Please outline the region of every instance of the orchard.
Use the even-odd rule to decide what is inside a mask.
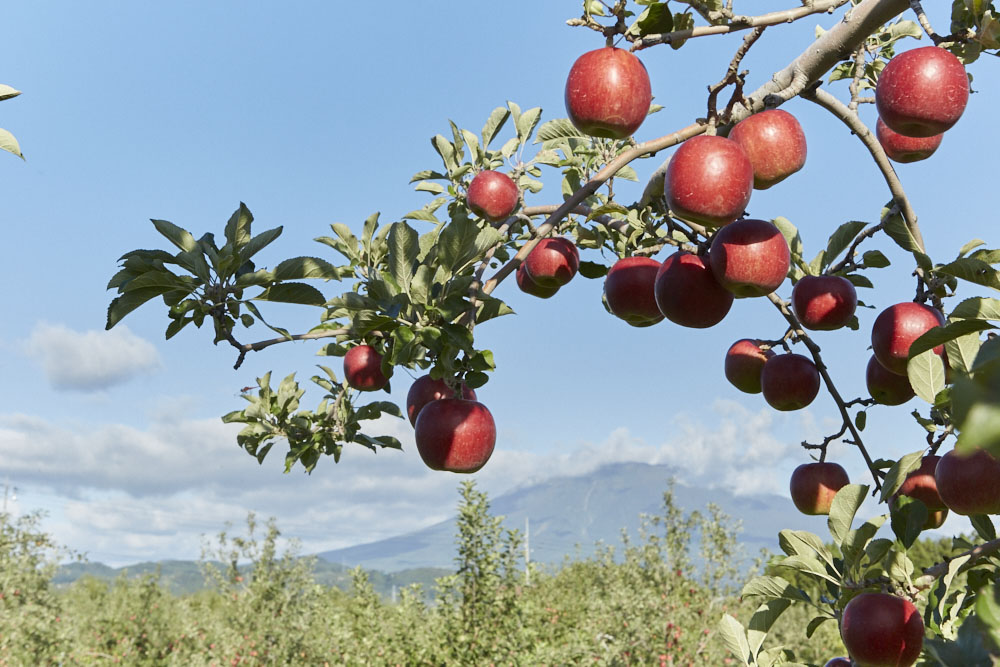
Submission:
[[[996,592],[1000,545],[991,516],[1000,512],[1000,302],[986,293],[1000,289],[1000,253],[978,239],[957,239],[955,247],[926,245],[915,207],[893,163],[933,162],[968,108],[976,105],[974,73],[995,66],[1000,30],[992,3],[966,0],[924,9],[917,0],[813,0],[755,16],[752,2],[588,0],[568,25],[591,34],[594,49],[573,55],[570,69],[555,71],[543,60],[523,75],[565,81],[565,118],[509,102],[488,112],[480,129],[450,128],[430,140],[438,161],[411,179],[432,200],[392,223],[374,213],[357,227],[334,223],[319,250],[264,266],[258,254],[282,234],[281,226],[259,231],[248,206],[241,203],[223,228],[199,235],[159,218],[152,225],[173,247],[127,251],[108,286],[117,292],[106,314],[109,330],[143,304],[166,306],[168,340],[190,325],[212,328],[214,344],[232,352],[235,367],[275,346],[306,340],[336,362],[322,363],[308,390],[292,373],[275,382],[265,373],[223,421],[242,424],[237,443],[264,464],[281,457],[285,472],[371,451],[403,449],[398,438],[371,429],[383,415],[410,420],[420,458],[430,469],[466,474],[481,470],[502,443],[483,388],[511,349],[484,350],[476,334],[514,311],[502,297],[517,291],[558,304],[561,289],[575,280],[604,281],[604,310],[630,327],[656,330],[666,342],[677,328],[709,329],[728,319],[738,299],[774,314],[772,331],[745,331],[727,348],[699,350],[707,372],[783,412],[802,410],[824,395],[835,404],[841,423],[820,441],[802,443],[801,466],[788,472],[790,496],[801,513],[828,516],[829,536],[785,529],[778,537],[783,553],[743,588],[743,598],[760,602],[751,619],[721,615],[719,630],[735,660],[746,665],[802,664],[767,636],[776,618],[793,605],[810,609],[809,637],[824,623],[838,624],[848,658],[829,656],[832,665],[981,665],[1000,653],[1000,596]],[[886,202],[863,221],[817,219],[801,231],[778,211],[753,205],[756,192],[794,189],[799,175],[813,168],[807,147],[814,133],[837,132],[868,178],[884,181]],[[668,57],[682,63],[688,44],[736,33],[743,37],[699,100],[673,100],[668,83],[650,79],[643,61]],[[941,525],[947,512],[968,516],[977,534],[955,558],[916,571],[907,553],[924,529]],[[870,409],[898,410],[914,396],[922,401],[906,436],[915,451],[897,459],[884,458],[864,434]],[[839,20],[795,48],[800,55],[753,75],[742,65],[760,43],[783,40],[788,25],[834,14]],[[306,331],[290,331],[265,311],[272,302],[312,307],[319,322]],[[830,335],[851,338],[858,352],[855,368],[827,366],[822,347]],[[827,454],[834,442],[865,464],[866,478],[849,480],[845,468]],[[692,109],[688,125],[668,128],[658,121],[661,102]],[[869,395],[847,397],[836,384],[849,374],[865,377]],[[830,123],[816,128],[795,118],[803,104],[823,109]],[[403,408],[378,393],[417,376]],[[906,293],[876,287],[889,271],[911,279]],[[862,522],[855,516],[867,497],[877,498],[884,513]],[[623,201],[616,184],[638,179],[642,196]],[[878,313],[870,330],[859,323],[858,310],[874,306]],[[817,598],[792,582],[812,580],[826,591]],[[888,246],[906,252],[907,265],[889,264]],[[879,119],[869,128],[858,111],[871,103]],[[982,220],[984,237],[993,233],[994,220]]]

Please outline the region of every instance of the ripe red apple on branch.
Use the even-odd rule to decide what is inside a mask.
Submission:
[[[797,318],[804,328],[812,330],[835,330],[846,326],[854,315],[857,305],[857,294],[854,286],[849,280],[841,276],[833,275],[814,276],[808,275],[799,279],[792,291],[792,307]]]
[[[828,515],[835,495],[842,488],[850,483],[847,473],[843,467],[837,463],[826,461],[822,462],[813,462],[799,465],[793,472],[790,479],[790,494],[794,504],[799,511],[808,515]]]
[[[735,125],[729,133],[728,138],[741,146],[750,160],[753,170],[753,188],[761,190],[767,189],[803,168],[807,155],[806,138],[801,126],[793,115],[781,109],[770,109],[751,115]]]
[[[874,356],[888,371],[901,375],[906,375],[906,371],[910,347],[915,340],[934,327],[943,326],[945,322],[941,312],[927,305],[913,302],[902,302],[889,307],[882,311],[873,324],[871,339]],[[943,355],[944,350],[943,344],[933,348],[936,354]]]
[[[467,190],[467,202],[470,209],[478,215],[491,221],[503,220],[512,214],[517,207],[520,194],[519,188],[509,176],[500,172],[489,170],[480,171],[472,180]]]
[[[604,283],[604,295],[609,308],[614,315],[624,320],[631,325],[639,327],[649,326],[662,320],[664,316],[658,308],[655,297],[655,287],[656,279],[661,263],[649,257],[635,256],[619,259],[609,270]]]
[[[587,52],[580,56],[572,66],[565,86],[565,105],[570,120],[580,131],[593,136],[615,139],[624,139],[633,134],[645,119],[649,111],[652,98],[649,76],[640,59],[626,50],[610,47],[606,47]]]
[[[527,274],[536,285],[543,288],[558,288],[568,283],[577,273],[579,266],[579,253],[576,247],[569,239],[562,237],[543,238],[531,251],[525,259],[523,265]]]
[[[656,276],[654,295],[659,310],[668,320],[683,326],[695,328],[708,328],[722,321],[731,308],[734,298],[733,294],[720,285],[710,269],[708,257],[703,257],[679,250],[667,258],[660,267]]]
[[[418,416],[423,407],[430,402],[446,398],[456,398],[455,392],[449,387],[443,379],[432,379],[430,375],[420,376],[411,386],[406,397],[406,412],[411,425],[415,425]],[[461,398],[476,401],[476,392],[462,383],[461,388]]]
[[[761,372],[766,361],[775,355],[771,349],[764,350],[760,347],[759,342],[751,339],[741,339],[733,344],[727,352],[724,367],[725,376],[732,385],[743,392],[752,394],[761,393]]]
[[[984,450],[978,450],[970,455],[961,455],[953,450],[941,457],[937,464],[934,475],[938,492],[943,503],[951,510],[961,515],[986,514],[1000,514],[1000,461]]]
[[[763,396],[769,405],[779,411],[789,411],[801,409],[811,404],[818,394],[821,380],[820,375],[813,361],[803,355],[791,353],[773,356],[766,361],[761,372],[761,385]]]
[[[901,405],[914,397],[915,393],[907,376],[894,373],[888,370],[873,356],[869,360],[866,370],[866,385],[871,396],[876,403],[889,406]]]
[[[969,81],[964,67],[957,57],[946,50],[936,46],[927,46],[899,53],[890,60],[879,75],[875,96],[879,116],[891,130],[908,137],[929,137],[943,133],[954,125],[964,112],[969,96]]]
[[[383,374],[382,367],[382,356],[372,347],[368,345],[360,345],[350,349],[345,355],[343,362],[344,372],[347,382],[351,387],[363,391],[377,391],[385,387],[390,379]]]
[[[916,662],[923,648],[924,624],[919,611],[909,600],[884,593],[863,593],[850,600],[844,609],[841,621],[841,635],[848,652],[856,663],[871,667],[908,667]]]
[[[768,221],[753,219],[741,219],[727,225],[716,232],[711,245],[710,262],[713,273],[720,284],[739,298],[763,296],[775,291],[787,276],[790,265],[790,252],[785,238],[774,224]]]
[[[753,188],[753,168],[747,155],[737,143],[720,136],[699,135],[687,140],[678,148],[670,159],[665,175],[664,192],[670,210],[679,217],[710,227],[716,227],[728,224],[742,216],[750,200]]]
[[[421,458],[430,469],[461,473],[472,473],[482,468],[492,455],[496,439],[496,427],[491,413],[483,404],[476,401],[457,398],[444,398],[427,403],[419,412],[415,426],[415,442]]]
[[[926,137],[908,137],[893,131],[879,118],[876,123],[876,137],[889,159],[899,163],[910,163],[927,159],[937,150],[943,139],[943,133]]]
[[[544,287],[536,283],[527,272],[523,262],[516,271],[515,281],[522,292],[541,298],[546,299],[551,297],[557,293],[559,289],[558,285],[550,287]]]

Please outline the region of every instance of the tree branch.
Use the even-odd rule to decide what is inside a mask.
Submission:
[[[754,28],[793,22],[806,16],[819,13],[831,13],[837,8],[847,3],[848,0],[817,0],[800,7],[772,12],[756,16],[734,15],[728,24],[720,25],[703,26],[667,33],[647,35],[633,44],[632,51],[637,51],[658,44],[667,44],[696,37],[729,33]]]

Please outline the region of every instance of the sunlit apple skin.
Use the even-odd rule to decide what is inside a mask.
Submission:
[[[799,465],[793,472],[790,479],[790,492],[793,502],[798,510],[804,514],[811,515],[828,515],[835,495],[843,487],[849,484],[849,478],[843,467],[833,462],[813,462]]]
[[[711,227],[718,227],[732,222],[741,216],[749,203],[753,188],[753,169],[749,159],[741,147],[733,141],[720,136],[699,135],[684,141],[671,158],[665,174],[664,191],[669,207],[674,214],[682,218]]]
[[[543,238],[532,250],[523,262],[525,270],[535,284],[544,288],[560,287],[568,283],[577,273],[579,266],[579,254],[575,245],[565,237]]]
[[[887,370],[900,375],[905,375],[910,347],[915,340],[932,328],[944,325],[944,319],[940,311],[926,305],[913,302],[902,302],[886,308],[876,319],[873,325],[871,338],[873,353],[878,360]],[[942,355],[945,348],[941,345],[934,348],[935,353]]]
[[[524,262],[518,266],[516,273],[516,282],[521,291],[534,296],[545,299],[549,298],[557,293],[559,289],[559,285],[552,287],[543,287],[534,282],[526,270]]]
[[[760,190],[768,189],[804,167],[807,155],[806,138],[801,126],[793,115],[781,109],[771,109],[754,114],[736,124],[727,137],[741,146],[750,160],[753,170],[753,188]]]
[[[385,387],[389,380],[383,373],[381,367],[382,357],[373,347],[366,345],[362,345],[351,348],[345,355],[343,363],[345,377],[349,386],[362,391],[376,391]]]
[[[866,371],[866,385],[871,396],[878,404],[890,406],[900,405],[912,399],[915,395],[907,376],[895,374],[888,370],[872,355],[868,363]]]
[[[655,281],[661,263],[649,257],[635,256],[619,259],[609,270],[604,283],[604,292],[607,304],[613,314],[633,326],[641,327],[655,324],[664,318],[656,303],[655,296]]]
[[[831,275],[823,276],[803,276],[794,286],[792,292],[792,302],[793,310],[798,320],[807,330],[835,330],[847,325],[854,315],[857,305],[857,295],[854,285],[844,277]]]
[[[944,135],[939,134],[928,137],[908,137],[895,132],[889,128],[880,118],[876,124],[876,136],[888,158],[898,163],[910,163],[920,161],[928,158],[937,150],[941,143]]]
[[[768,221],[753,219],[741,219],[723,227],[715,235],[711,245],[710,262],[713,273],[720,284],[739,298],[763,296],[776,290],[784,280],[790,267],[790,252],[786,240],[777,227]]]
[[[415,425],[418,415],[423,408],[432,401],[448,398],[455,398],[455,394],[447,385],[443,379],[432,379],[430,375],[424,375],[417,379],[411,386],[407,394],[406,403],[407,415],[411,425]],[[462,383],[461,398],[475,401],[477,397],[475,391]]]
[[[767,360],[761,372],[761,385],[763,396],[769,405],[778,411],[789,411],[801,409],[811,404],[818,394],[820,386],[820,375],[813,361],[803,355],[795,354],[780,354]]]
[[[926,46],[898,54],[890,60],[879,75],[875,95],[878,114],[887,126],[894,131],[907,137],[929,137],[943,133],[958,121],[965,109],[969,96],[969,82],[964,67],[957,57],[944,49],[934,46]]]
[[[923,457],[921,464],[917,469],[910,472],[897,492],[897,495],[904,495],[921,501],[929,511],[946,510],[947,506],[943,501],[937,489],[937,483],[935,477],[935,471],[941,457],[934,455]]]
[[[1000,514],[1000,461],[984,450],[979,450],[970,456],[962,457],[953,450],[942,456],[935,469],[935,479],[941,500],[951,510],[962,515],[985,514]]]
[[[758,341],[747,339],[742,339],[735,342],[728,350],[725,359],[724,370],[727,380],[740,391],[751,394],[761,393],[761,372],[766,361],[775,355],[772,350],[761,350]]]
[[[655,299],[660,312],[669,320],[680,325],[693,328],[708,328],[722,321],[731,308],[734,298],[733,294],[722,287],[715,278],[705,258],[681,250],[667,257],[657,272],[654,290]]]
[[[922,649],[924,630],[924,624],[918,609],[908,600],[884,593],[863,593],[850,600],[844,609],[841,621],[841,635],[845,646],[855,662],[866,667],[908,667],[916,662]]]
[[[473,473],[482,468],[492,455],[496,439],[496,427],[491,413],[483,404],[476,401],[456,398],[444,398],[429,403],[419,412],[415,425],[415,440],[418,451],[425,464],[431,469],[462,473]]]
[[[511,178],[505,174],[496,171],[486,170],[478,173],[470,183],[467,193],[467,202],[470,209],[478,215],[491,221],[498,221],[506,218],[512,214],[517,207],[520,193],[519,188]]]
[[[652,98],[649,76],[640,59],[628,51],[611,47],[605,47],[582,54],[571,68],[565,87],[565,103],[569,119],[581,132],[593,136],[615,139],[623,139],[633,134],[640,126],[648,114]]]

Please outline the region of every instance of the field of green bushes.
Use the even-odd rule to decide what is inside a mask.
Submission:
[[[640,537],[602,548],[593,556],[550,569],[525,568],[520,535],[502,530],[500,519],[491,515],[487,497],[468,482],[460,489],[454,573],[437,579],[430,591],[417,584],[401,590],[394,603],[378,595],[364,570],[354,570],[348,591],[316,583],[313,559],[277,549],[278,528],[271,522],[261,526],[251,514],[243,535],[219,534],[201,562],[207,586],[194,594],[175,595],[153,575],[104,581],[86,576],[65,587],[54,586],[52,577],[65,552],[40,530],[39,514],[14,517],[0,513],[0,665],[124,664],[129,665],[714,665],[734,664],[715,630],[726,610],[745,622],[753,608],[738,601],[738,589],[751,570],[738,545],[738,527],[715,507],[689,513],[676,506],[668,489],[660,514],[645,518]],[[806,620],[790,610],[771,633],[775,642],[794,647],[799,658],[822,665],[829,657],[845,654],[834,624],[824,624],[808,643],[803,633]],[[947,549],[944,542],[924,544],[928,560]]]

